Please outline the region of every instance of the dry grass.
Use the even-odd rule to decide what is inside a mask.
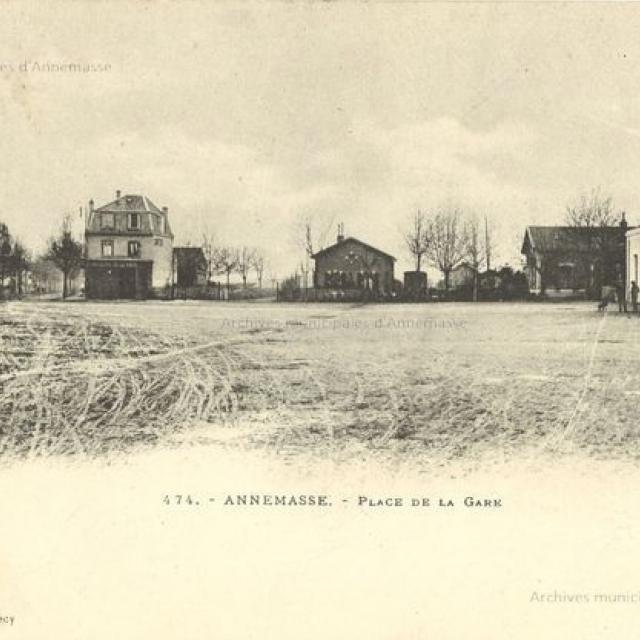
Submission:
[[[175,441],[177,431],[185,441],[220,443],[224,427],[237,431],[236,445],[267,448],[288,456],[315,455],[338,459],[372,455],[397,459],[421,459],[437,465],[456,459],[501,461],[518,453],[544,456],[579,451],[598,457],[637,457],[640,452],[636,414],[640,392],[638,318],[596,314],[591,305],[442,304],[392,306],[134,303],[130,304],[11,304],[0,311],[0,425],[0,448],[4,455],[36,456],[72,453],[94,455],[148,443]]]

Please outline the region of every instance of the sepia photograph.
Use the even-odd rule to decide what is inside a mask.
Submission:
[[[640,612],[640,507],[632,491],[640,479],[640,271],[640,7],[634,2],[277,2],[133,0],[8,0],[0,4],[0,606],[0,639],[346,639],[632,639]]]

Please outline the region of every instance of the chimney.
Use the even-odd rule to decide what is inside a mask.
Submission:
[[[165,234],[166,232],[167,234],[168,216],[168,207],[163,205],[162,209],[163,215],[161,218],[161,233]]]
[[[620,223],[620,227],[623,232],[624,234],[628,228],[628,224],[626,220],[626,215],[624,211],[623,210]]]
[[[121,196],[121,192],[120,190],[116,190],[116,199],[119,199]]]
[[[94,211],[94,201],[92,198],[89,202],[89,211],[92,212]]]
[[[344,224],[340,222],[338,226],[337,243],[340,243],[344,241]]]

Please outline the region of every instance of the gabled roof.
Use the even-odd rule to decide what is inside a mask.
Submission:
[[[369,250],[386,257],[396,262],[396,258],[387,253],[353,237],[347,237],[342,240],[319,251],[312,255],[313,259],[332,251],[341,246],[349,242],[354,242],[364,247]]]
[[[467,261],[463,261],[451,270],[452,273],[455,272],[465,269],[475,272],[476,269],[468,262]]]
[[[550,226],[527,226],[521,253],[527,253],[527,246],[542,253],[567,250],[569,242],[572,249],[588,249],[590,240],[595,236],[611,241],[622,240],[623,236],[622,226],[592,227]]]
[[[187,246],[185,247],[173,247],[173,253],[176,260],[180,263],[185,262],[198,263],[202,265],[207,265],[208,263],[203,250],[201,247],[195,247]]]
[[[95,209],[96,212],[150,212],[162,214],[162,211],[144,195],[126,194],[107,204]]]
[[[204,253],[202,248],[200,247],[184,246],[186,247],[174,247],[173,252],[178,255],[185,256],[189,255],[196,256],[202,256],[203,260],[205,258]]]

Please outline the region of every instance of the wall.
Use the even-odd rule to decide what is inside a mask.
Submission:
[[[474,275],[474,271],[470,267],[462,266],[453,270],[450,274],[449,280],[449,284],[451,288],[462,287],[473,283]]]
[[[134,261],[119,262],[114,260],[88,263],[86,270],[86,285],[85,294],[88,299],[116,299],[131,298],[146,299],[151,293],[151,263]]]
[[[631,282],[635,280],[639,285],[640,271],[640,229],[634,229],[626,233],[626,287],[628,293],[630,296]]]
[[[393,286],[393,260],[361,245],[360,243],[349,240],[345,240],[317,258],[315,262],[315,287],[327,287],[325,280],[325,271],[342,271],[348,273],[352,273],[355,278],[359,272],[367,270],[357,257],[364,257],[365,262],[369,263],[371,270],[380,274],[380,288],[383,293],[390,292]],[[355,259],[351,261],[347,258],[351,252]],[[375,258],[375,263],[371,264],[373,258]]]
[[[135,240],[141,243],[141,249],[139,259],[153,261],[152,280],[152,287],[159,288],[171,284],[172,256],[173,241],[168,237],[157,238],[152,236],[102,234],[100,235],[87,235],[87,259],[102,259],[102,240],[112,240],[114,244],[114,253],[113,258],[128,258],[128,241]],[[162,247],[155,244],[156,238],[162,240]]]
[[[128,228],[129,212],[108,212],[110,211],[99,212],[95,211],[92,215],[90,226],[90,231],[98,233],[108,233],[112,230],[119,234],[127,234],[132,235],[153,233],[158,234],[162,234],[162,219],[167,219],[164,213],[163,214],[146,211],[134,212],[139,214],[140,222],[139,230],[132,230]],[[112,214],[114,218],[114,225],[113,229],[102,227],[102,214]]]

